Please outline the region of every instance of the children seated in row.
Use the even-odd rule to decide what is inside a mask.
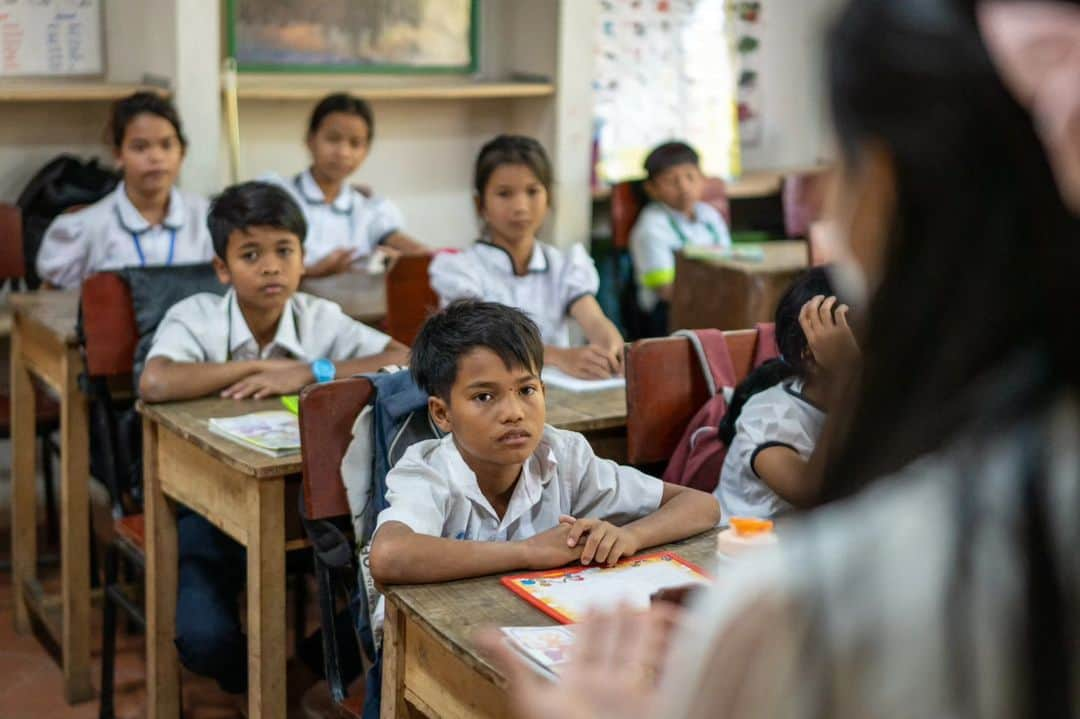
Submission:
[[[89,207],[57,217],[46,230],[36,260],[37,274],[51,286],[66,289],[77,288],[85,278],[97,272],[129,266],[155,266],[209,261],[214,253],[206,224],[207,202],[203,197],[177,189],[175,183],[188,145],[177,111],[169,100],[148,92],[139,92],[117,102],[112,108],[107,134],[116,162],[122,173],[122,180],[114,191]]]
[[[352,187],[347,180],[366,160],[374,135],[375,124],[373,112],[365,100],[343,93],[328,95],[316,105],[309,120],[306,142],[311,158],[311,167],[287,180],[275,175],[269,175],[261,179],[280,185],[291,193],[303,209],[309,228],[309,235],[305,244],[306,275],[315,277],[335,274],[365,267],[372,254],[380,248],[388,253],[423,254],[429,250],[405,234],[403,214],[391,201],[375,195],[368,195]]]
[[[733,517],[770,517],[817,500],[820,490],[806,481],[806,466],[820,437],[835,384],[857,370],[858,349],[847,321],[848,307],[837,302],[825,267],[815,267],[802,274],[781,298],[775,316],[775,334],[780,357],[756,368],[735,390],[728,411],[719,426],[719,439],[729,447],[714,495],[719,499],[725,523]]]
[[[644,187],[652,201],[643,208],[631,232],[630,244],[638,292],[638,303],[643,316],[643,336],[664,336],[668,334],[668,317],[675,276],[675,253],[688,245],[731,247],[731,240],[726,223],[714,207],[702,201],[706,180],[700,168],[698,155],[694,149],[682,142],[669,142],[659,146],[649,153],[644,163],[647,176]]]
[[[459,299],[428,320],[416,338],[410,368],[418,385],[429,394],[429,413],[446,437],[415,443],[387,476],[387,507],[379,514],[369,559],[373,578],[383,584],[435,582],[523,569],[548,569],[574,562],[609,565],[644,548],[688,537],[716,525],[720,507],[710,494],[668,483],[596,456],[583,435],[545,425],[545,389],[540,377],[545,352],[539,326],[521,311],[498,303]]]
[[[482,237],[463,252],[437,254],[429,267],[430,282],[444,307],[456,299],[468,297],[501,303],[525,311],[539,326],[547,363],[573,376],[585,378],[605,378],[622,373],[623,338],[612,322],[605,316],[595,297],[600,283],[595,264],[578,243],[563,251],[535,239],[549,209],[553,176],[551,164],[542,146],[534,139],[522,136],[500,135],[483,146],[476,161],[474,176],[475,205],[483,224]],[[578,321],[589,344],[583,347],[571,347],[569,319]]]

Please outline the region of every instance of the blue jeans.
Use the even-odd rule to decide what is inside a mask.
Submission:
[[[181,509],[178,524],[179,561],[175,635],[175,642],[181,662],[192,672],[215,679],[225,692],[242,693],[247,689],[247,643],[240,624],[238,596],[244,585],[246,570],[246,550],[198,514]]]

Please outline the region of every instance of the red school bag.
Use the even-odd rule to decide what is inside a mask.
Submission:
[[[707,330],[680,331],[675,334],[688,337],[695,349],[711,395],[690,421],[664,473],[663,480],[712,493],[718,482],[728,447],[718,439],[718,426],[727,411],[730,394],[738,380],[723,332],[719,330]],[[770,323],[758,323],[755,328],[758,334],[753,364],[754,368],[778,355],[776,347],[774,326]]]

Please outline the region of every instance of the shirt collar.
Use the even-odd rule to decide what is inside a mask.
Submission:
[[[347,183],[343,185],[338,195],[332,203],[327,203],[321,189],[315,181],[309,169],[297,175],[294,181],[299,192],[306,203],[310,205],[328,205],[332,211],[342,214],[351,214],[354,204],[354,193]]]
[[[478,239],[474,245],[483,249],[496,258],[504,270],[511,275],[515,275],[513,260],[509,252],[504,248],[486,239]],[[534,240],[533,250],[527,268],[527,274],[548,272],[549,267],[547,255],[543,251],[540,241]]]
[[[125,183],[121,182],[116,190],[116,206],[117,216],[123,229],[130,233],[140,234],[150,229],[151,225],[133,205],[126,193]],[[180,229],[184,225],[185,209],[181,193],[174,187],[170,188],[169,206],[167,214],[161,225],[171,230]]]
[[[273,340],[270,347],[276,346],[288,352],[293,358],[304,358],[305,354],[301,346],[296,325],[294,298],[290,297],[283,311]],[[234,289],[230,288],[225,297],[229,315],[229,355],[233,355],[248,343],[253,343],[258,354],[257,343],[240,310]]]
[[[543,489],[557,474],[557,462],[553,450],[547,442],[542,441],[525,462],[508,504],[507,510],[499,524],[500,529],[507,527],[542,501]],[[475,506],[481,509],[494,520],[498,520],[498,515],[479,487],[476,475],[463,459],[451,433],[442,439],[451,454],[450,461],[452,475],[462,477],[461,483],[464,494]]]

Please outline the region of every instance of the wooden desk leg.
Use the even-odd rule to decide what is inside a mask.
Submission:
[[[381,703],[381,715],[383,719],[403,719],[411,716],[411,711],[405,699],[405,643],[406,619],[394,601],[387,599],[385,603],[385,613],[383,631],[383,657]]]
[[[284,718],[286,714],[286,609],[284,499],[284,478],[249,480],[247,494],[248,539],[247,547],[248,676],[248,705],[250,719]]]
[[[85,701],[94,697],[90,672],[90,579],[88,549],[90,545],[89,516],[88,415],[86,402],[77,384],[82,363],[79,353],[71,347],[65,353],[63,364],[64,389],[61,399],[61,560],[62,630],[63,667],[66,699],[70,703]]]
[[[178,573],[177,523],[174,504],[164,495],[160,484],[158,468],[158,428],[155,422],[143,419],[144,506],[146,526],[146,620],[148,713],[149,719],[180,719],[180,706],[179,661],[174,642]]]
[[[12,562],[14,617],[16,631],[25,633],[31,629],[24,591],[24,582],[36,576],[37,549],[36,538],[36,471],[35,400],[31,378],[22,356],[19,326],[16,319],[12,340],[10,364],[11,412],[12,484]]]

